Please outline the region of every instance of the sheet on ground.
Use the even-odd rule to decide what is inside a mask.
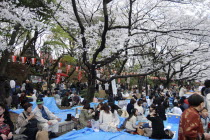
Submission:
[[[142,136],[138,135],[133,135],[126,132],[114,132],[116,133],[108,132],[102,132],[104,131],[95,132],[90,128],[83,128],[85,129],[77,130],[79,131],[74,130],[63,135],[57,138],[53,139],[54,140],[130,140],[147,140],[150,138]],[[172,131],[176,131],[174,138],[171,140],[177,140],[178,138],[177,129],[178,131],[178,124],[173,124],[173,128],[171,128]],[[167,124],[170,125],[172,126],[172,124]]]

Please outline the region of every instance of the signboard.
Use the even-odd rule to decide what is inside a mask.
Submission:
[[[117,91],[116,80],[114,79],[111,81],[113,94],[116,95],[117,93]]]
[[[40,76],[31,75],[30,78],[33,84],[34,83],[42,82],[42,77]]]

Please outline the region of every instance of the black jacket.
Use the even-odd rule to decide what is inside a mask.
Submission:
[[[130,103],[127,105],[127,111],[129,115],[131,114],[131,110],[134,109],[134,105]]]
[[[149,114],[147,117],[148,121],[149,119],[152,123],[152,134],[151,138],[156,139],[167,139],[169,138],[168,134],[167,136],[164,130],[164,126],[162,118],[159,116],[151,117]]]
[[[157,106],[157,112],[162,119],[162,120],[166,120],[165,109],[166,108],[162,105],[158,105],[160,106]]]

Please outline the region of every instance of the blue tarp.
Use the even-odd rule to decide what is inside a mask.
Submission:
[[[65,121],[66,117],[67,119],[67,114],[73,114],[71,115],[75,116],[75,110],[71,109],[66,109],[62,110],[57,107],[54,97],[45,97],[44,99],[43,97],[44,105],[45,106],[52,112],[57,116],[60,118],[61,118],[61,122]],[[19,114],[23,112],[23,109],[18,109],[14,110],[9,110],[12,112]],[[33,109],[37,106],[36,103],[37,102],[31,102],[33,105],[32,109],[33,107]]]
[[[85,129],[77,130],[79,131],[74,130],[63,135],[57,138],[53,139],[54,140],[147,140],[150,138],[142,136],[130,134],[125,132],[114,132],[116,133],[108,132],[102,132],[104,131],[95,132],[90,128],[83,128]],[[166,127],[174,125],[172,126],[174,127],[170,129],[173,131],[176,131],[175,136],[172,140],[177,140],[178,136],[177,129],[178,131],[178,125],[176,124],[168,124],[164,126],[168,126]]]
[[[120,140],[131,139],[133,140],[138,139],[145,140],[150,138],[138,135],[135,135],[129,134],[125,132],[118,132],[114,133],[110,132],[104,132],[102,131],[98,132],[94,132],[92,129],[88,128],[84,128],[84,129],[76,131],[72,131],[61,136],[53,140],[70,140],[68,139],[75,140],[87,140],[91,139],[96,140],[100,139],[101,140],[111,140],[109,139],[116,140]],[[44,99],[43,97],[44,103],[44,105],[52,112],[57,116],[63,120],[60,121],[65,121],[67,114],[72,114],[74,117],[75,115],[75,109],[83,106],[77,106],[70,109],[68,109],[62,110],[57,107],[55,100],[53,97],[45,97]],[[172,121],[166,121],[164,122],[165,128],[170,128],[171,130],[176,132],[175,138],[172,140],[176,140],[178,136],[178,124],[174,124],[168,123]],[[22,110],[24,109],[18,109],[16,110],[9,110],[12,112],[19,114],[24,111]],[[118,127],[124,122],[125,118],[119,117],[120,119],[120,123]],[[97,106],[99,104],[97,103],[90,103],[91,107]],[[33,106],[33,109],[37,106],[35,102],[32,102]],[[114,104],[118,104],[117,100]],[[168,120],[174,119],[173,117]],[[125,100],[128,102],[129,102],[129,100]]]

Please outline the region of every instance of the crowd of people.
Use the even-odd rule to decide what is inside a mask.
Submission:
[[[76,125],[75,129],[81,129],[85,127],[93,127],[93,125],[102,131],[113,132],[121,131],[122,129],[131,134],[137,134],[156,139],[169,139],[173,137],[173,133],[168,129],[164,129],[164,122],[167,118],[166,113],[170,113],[178,115],[181,115],[179,130],[179,140],[203,138],[209,138],[208,130],[209,118],[208,112],[209,108],[208,99],[208,90],[210,86],[210,81],[205,81],[205,89],[202,89],[202,95],[195,94],[187,98],[184,96],[186,92],[193,89],[189,89],[185,86],[177,87],[175,86],[169,89],[165,88],[161,85],[153,88],[148,88],[149,94],[147,98],[143,87],[143,92],[141,95],[135,85],[133,88],[122,84],[118,86],[117,94],[113,95],[109,90],[109,88],[103,88],[107,90],[107,102],[100,102],[97,107],[93,108],[90,107],[90,103],[85,99],[79,95],[81,90],[87,87],[87,84],[78,82],[75,87],[73,83],[68,86],[63,82],[59,85],[52,85],[53,89],[48,91],[47,81],[43,80],[42,83],[38,83],[38,88],[33,85],[31,81],[27,80],[18,88],[15,85],[15,80],[10,80],[8,89],[5,89],[10,93],[7,96],[5,101],[0,106],[0,140],[9,140],[13,139],[13,133],[26,135],[31,140],[35,140],[38,131],[43,131],[49,138],[53,138],[57,137],[56,133],[58,132],[59,122],[61,119],[56,116],[44,105],[43,98],[50,96],[55,98],[57,105],[71,107],[79,105],[83,106],[78,119],[74,120],[77,125]],[[25,110],[17,117],[16,131],[12,122],[10,119],[8,109],[12,108],[22,108]],[[115,101],[122,102],[128,99],[131,101],[123,107],[118,104],[115,104]],[[125,118],[123,124],[119,128],[120,120],[120,116]],[[29,102],[36,102],[37,106],[33,111],[32,109],[32,104]],[[204,103],[206,104],[207,108],[204,108]],[[101,87],[100,83],[97,87]]]

